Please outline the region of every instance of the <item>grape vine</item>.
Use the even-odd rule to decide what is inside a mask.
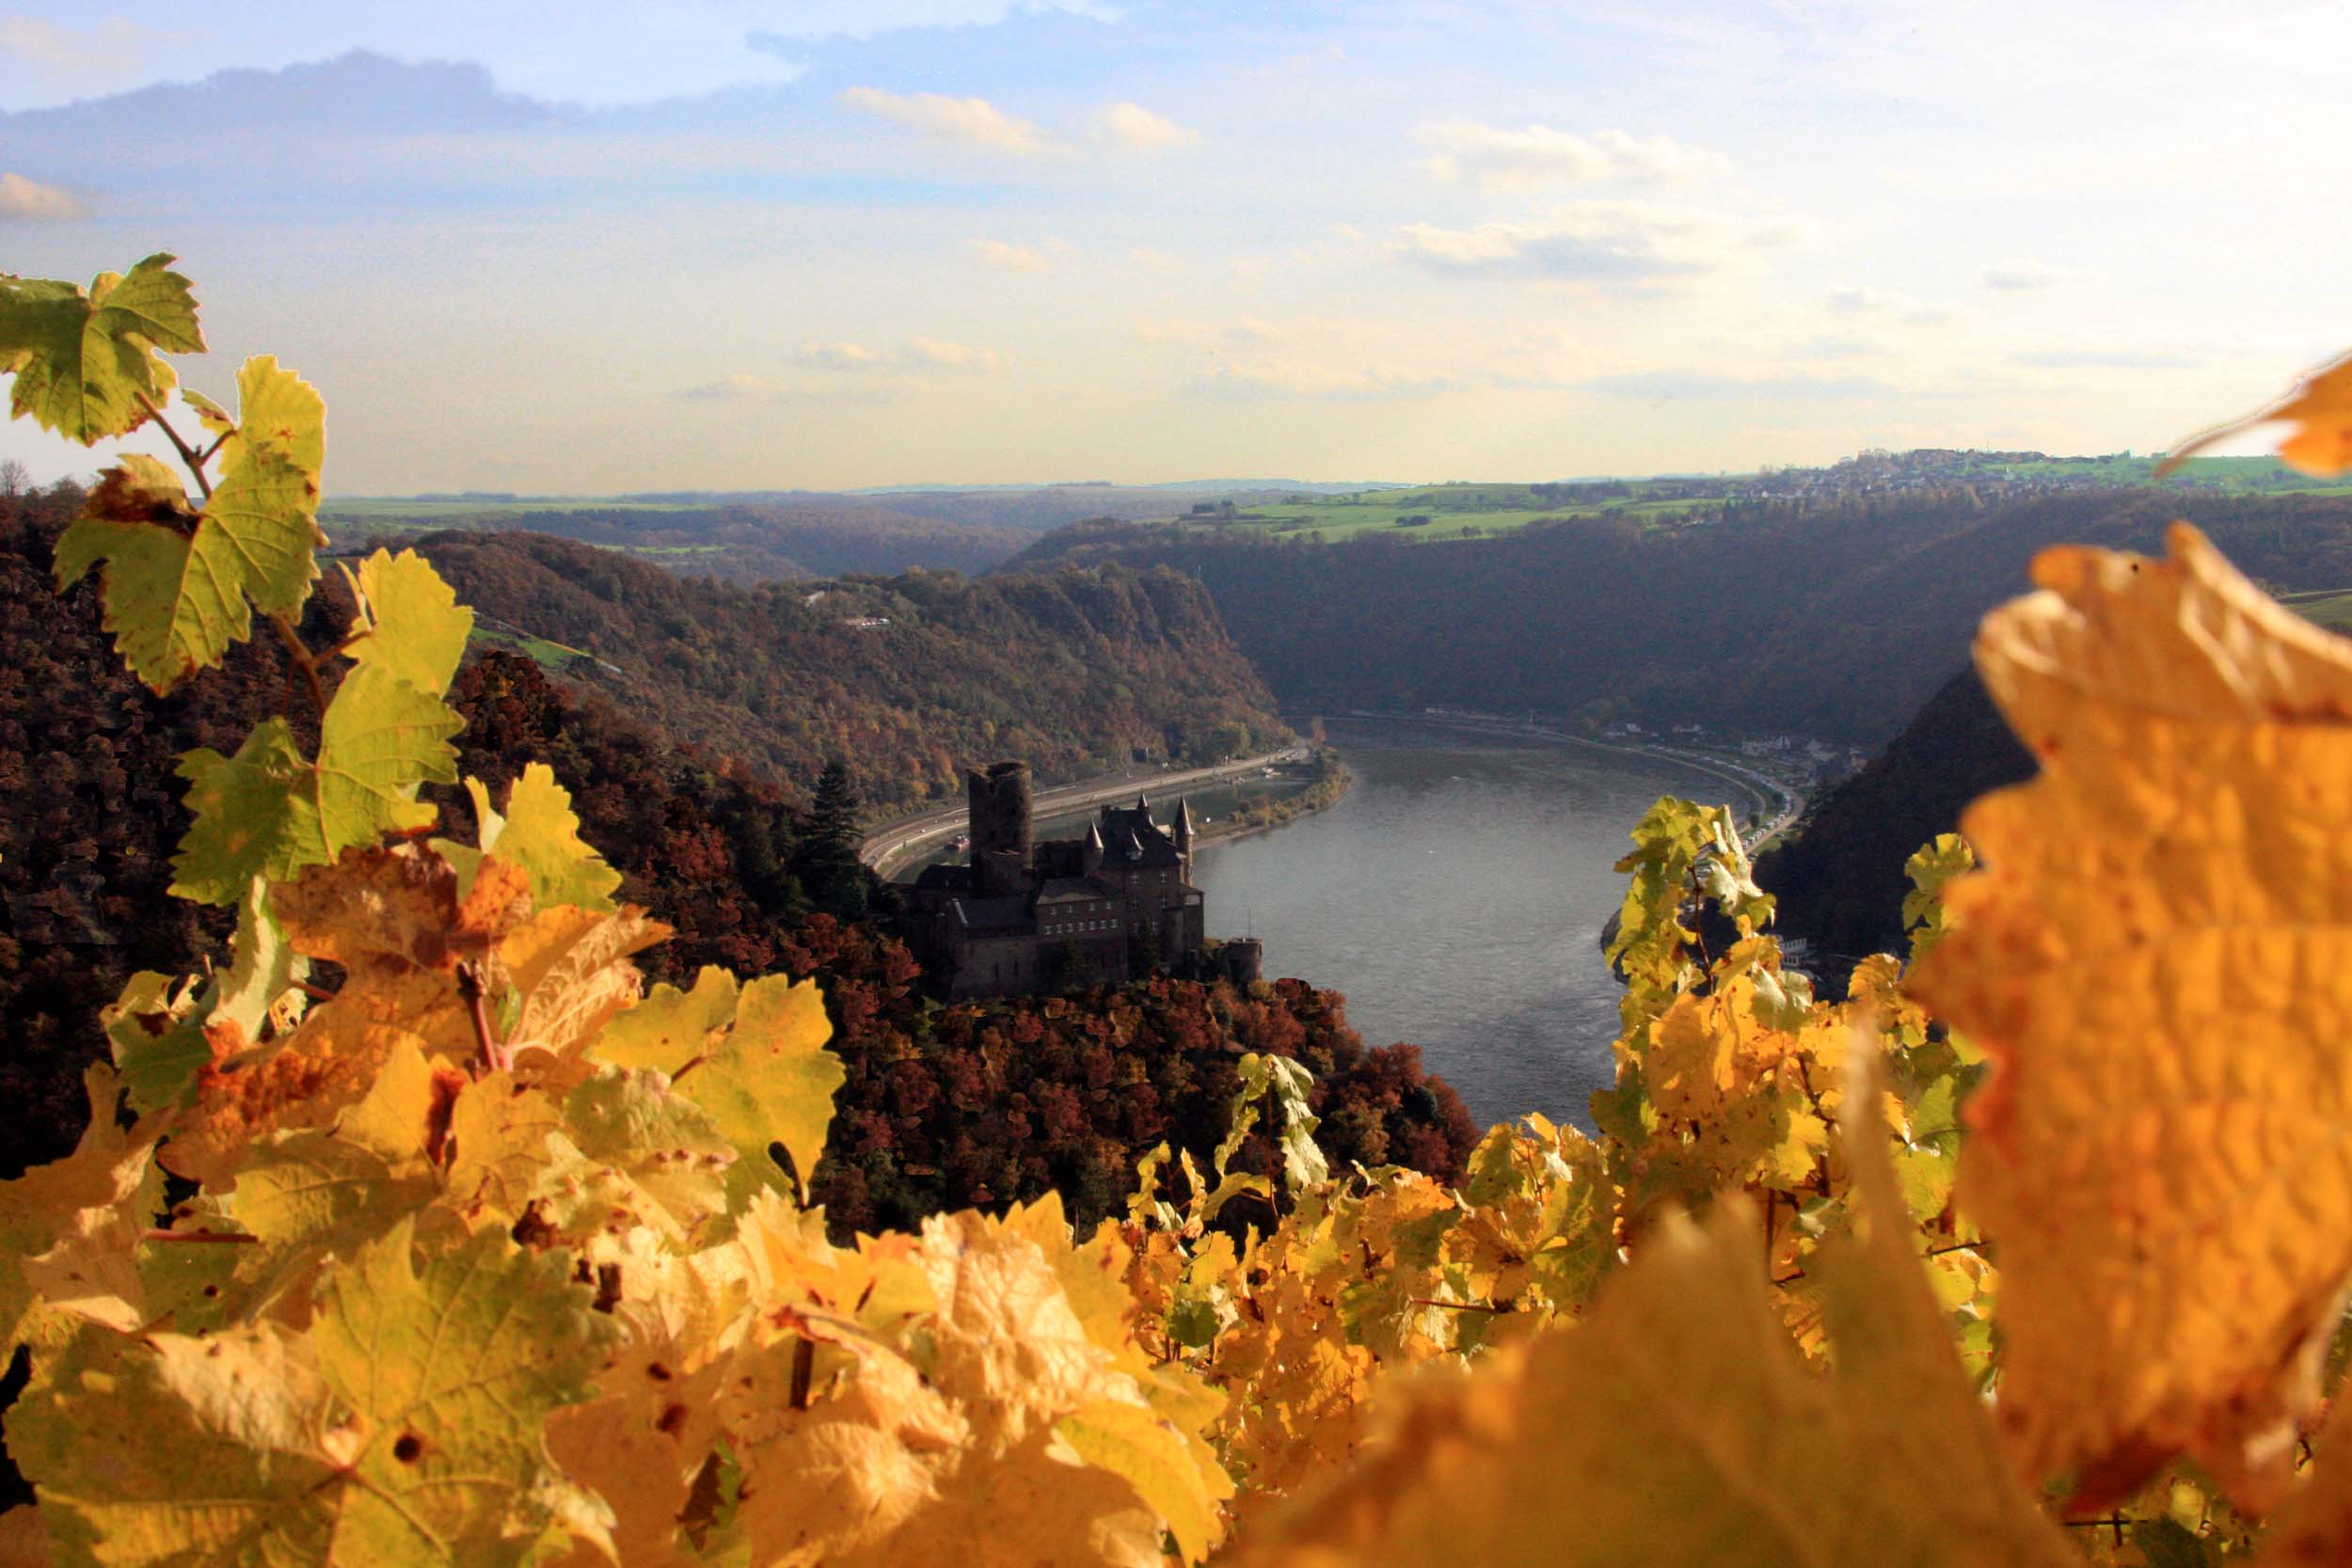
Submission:
[[[1787,966],[1729,816],[1668,799],[1637,825],[1613,958],[1626,980],[1614,1085],[1593,1100],[1593,1134],[1534,1117],[1490,1131],[1454,1188],[1406,1168],[1327,1168],[1295,1063],[1245,1058],[1229,1136],[1207,1164],[1156,1150],[1124,1214],[1078,1236],[1055,1198],[834,1245],[805,1196],[843,1076],[813,984],[718,971],[645,992],[630,959],[665,933],[626,905],[550,772],[532,767],[498,803],[473,780],[475,843],[442,838],[419,786],[455,780],[448,693],[472,619],[421,557],[385,552],[320,569],[324,401],[266,356],[239,371],[235,411],[180,388],[171,357],[204,348],[189,283],[160,255],[88,285],[0,277],[0,357],[17,415],[87,446],[156,424],[183,467],[120,454],[56,549],[61,586],[94,571],[125,664],[163,694],[266,625],[298,678],[233,754],[190,752],[176,892],[238,911],[230,950],[198,975],[137,974],[105,1018],[113,1059],[88,1070],[89,1128],[72,1155],[0,1186],[0,1348],[34,1362],[5,1434],[39,1501],[0,1518],[0,1562],[333,1564],[1250,1564],[2339,1562],[2352,1547],[2352,1417],[2328,1414],[2352,1251],[2352,646],[2280,611],[2182,524],[2164,561],[2058,549],[2036,564],[2039,591],[1987,618],[1979,664],[2042,769],[1914,857],[1910,954],[1869,958],[1833,1003]],[[2281,405],[2300,464],[2352,462],[2343,364]],[[1276,1178],[1229,1168],[1262,1122],[1282,1153]],[[346,630],[328,646],[304,641],[304,610],[326,594]]]

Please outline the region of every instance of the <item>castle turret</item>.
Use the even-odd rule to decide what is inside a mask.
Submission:
[[[1180,800],[1172,826],[1174,841],[1180,852],[1188,855],[1192,847],[1195,832],[1195,821],[1189,808],[1188,799]]]
[[[1091,876],[1100,870],[1106,854],[1106,847],[1099,822],[1089,823],[1082,853],[1082,875]]]
[[[983,897],[1020,893],[1025,889],[1033,841],[1033,807],[1031,771],[1026,762],[1009,761],[993,764],[985,771],[966,771],[974,895]]]

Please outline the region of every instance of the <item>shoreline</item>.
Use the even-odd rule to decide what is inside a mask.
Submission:
[[[1317,748],[1323,769],[1319,776],[1295,794],[1273,802],[1274,812],[1263,820],[1245,821],[1234,826],[1232,814],[1197,835],[1197,842],[1204,845],[1235,842],[1276,831],[1335,805],[1350,792],[1356,780],[1339,750],[1327,744]]]
[[[1772,839],[1788,831],[1802,816],[1809,798],[1802,791],[1722,758],[1664,745],[1632,745],[1603,741],[1546,727],[1441,715],[1351,711],[1336,716],[1339,723],[1354,718],[1386,723],[1415,724],[1502,737],[1534,738],[1559,744],[1672,763],[1708,774],[1734,786],[1756,800],[1758,817],[1775,811],[1753,835],[1742,834],[1742,844],[1751,856]]]

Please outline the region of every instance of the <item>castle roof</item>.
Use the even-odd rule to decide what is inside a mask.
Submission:
[[[1106,859],[1123,868],[1174,867],[1182,863],[1176,844],[1165,830],[1152,821],[1147,806],[1130,808],[1102,807],[1096,826],[1106,847]]]

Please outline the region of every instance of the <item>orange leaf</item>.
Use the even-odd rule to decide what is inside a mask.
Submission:
[[[2258,1511],[2280,1496],[2352,1257],[2352,644],[2291,616],[2247,582],[2187,524],[2173,525],[2167,561],[2077,547],[2044,551],[2033,570],[2043,589],[1988,616],[1976,649],[1987,686],[2042,767],[2036,780],[1977,801],[1963,825],[1989,866],[1947,890],[1955,927],[1917,968],[1917,992],[1990,1053],[1997,1070],[1972,1105],[1956,1200],[2000,1249],[2001,1417],[2030,1471],[2074,1473],[2085,1507],[2124,1497],[2176,1452],[2196,1456],[2243,1507]]]

